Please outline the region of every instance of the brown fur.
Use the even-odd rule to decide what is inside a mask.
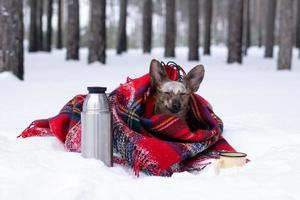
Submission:
[[[154,109],[155,114],[161,114],[159,113],[170,114],[176,116],[184,120],[186,120],[189,109],[189,100],[192,93],[197,91],[203,79],[204,75],[204,68],[202,65],[198,65],[195,67],[184,77],[182,82],[173,81],[169,79],[165,70],[160,64],[160,62],[154,59],[151,62],[150,67],[151,85],[155,91],[154,98],[155,96],[155,111]]]

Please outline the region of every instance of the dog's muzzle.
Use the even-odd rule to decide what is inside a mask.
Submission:
[[[179,112],[181,108],[181,104],[180,101],[176,100],[175,99],[172,103],[171,108],[169,110],[172,112],[170,113],[174,113],[174,114]]]

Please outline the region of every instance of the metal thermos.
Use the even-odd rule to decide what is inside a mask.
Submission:
[[[112,142],[111,119],[111,115],[110,111],[107,97],[105,93],[106,89],[105,87],[88,87],[89,94],[87,95],[85,100],[83,104],[83,108],[81,114],[81,124],[82,128],[81,141],[81,153],[84,158],[94,158],[103,161],[107,166],[112,167]]]

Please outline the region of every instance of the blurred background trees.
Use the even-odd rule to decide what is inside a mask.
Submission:
[[[143,31],[143,52],[145,53],[149,53],[151,52],[152,44],[152,30],[153,12],[153,4],[152,0],[144,0],[143,5]]]
[[[176,14],[176,0],[165,0],[165,6],[166,10],[165,17],[165,43],[164,41],[165,47],[165,54],[164,52],[165,57],[175,57],[175,53],[176,37],[176,23],[177,19]]]
[[[278,60],[277,67],[279,70],[282,69],[291,69],[292,48],[293,46],[293,11],[292,13],[293,7],[293,0],[280,0],[279,5],[279,28],[280,26],[279,33],[279,47]]]
[[[212,19],[213,1],[215,0],[205,0],[204,3],[204,32],[203,53],[205,55],[210,55],[211,37],[211,29]]]
[[[104,64],[105,64],[106,60],[106,51],[105,53],[106,47],[106,24],[105,22],[106,0],[91,0],[91,6],[90,10],[91,14],[89,34],[89,42],[88,46],[89,50],[88,59],[88,63],[92,63],[98,61]]]
[[[266,21],[266,26],[265,43],[265,57],[268,58],[272,58],[273,56],[274,37],[275,24],[276,10],[276,0],[267,0]]]
[[[243,25],[243,10],[244,4],[243,6],[244,1],[242,0],[231,0],[230,2],[229,0],[229,4],[228,25],[228,43],[227,41],[228,48],[228,52],[227,63],[231,63],[235,62],[242,63],[242,45]]]
[[[189,16],[188,25],[189,29],[188,34],[188,46],[189,50],[188,55],[188,60],[199,60],[199,16],[199,1],[197,0],[190,0],[188,1],[189,11]]]
[[[117,40],[117,54],[121,54],[122,52],[126,52],[127,50],[127,33],[126,29],[127,19],[127,0],[120,0],[119,5],[120,6],[119,17],[118,35]]]
[[[66,59],[69,60],[79,60],[79,53],[80,33],[80,24],[79,17],[80,15],[79,0],[67,0],[67,35],[66,40],[67,38],[66,46],[67,52]]]
[[[23,80],[24,70],[23,58],[24,53],[23,42],[24,37],[23,14],[23,1],[15,0],[0,0],[0,29],[1,27],[0,34],[0,72],[7,71],[11,71],[21,80]]]
[[[300,0],[191,0],[187,1],[173,0],[17,0],[0,0],[0,71],[13,71],[21,80],[23,71],[23,36],[26,48],[30,52],[44,51],[49,52],[54,48],[59,49],[66,48],[66,58],[75,60],[79,59],[79,48],[89,47],[89,54],[87,59],[88,63],[97,62],[106,63],[106,48],[115,49],[118,54],[125,52],[131,48],[140,48],[143,53],[150,53],[152,48],[160,47],[165,49],[164,53],[165,57],[175,57],[175,47],[183,46],[188,48],[187,60],[201,60],[201,55],[206,56],[215,54],[211,46],[226,45],[228,49],[227,63],[243,63],[243,56],[247,56],[247,50],[252,46],[264,47],[264,57],[273,59],[274,55],[273,47],[277,45],[279,49],[277,57],[278,69],[292,69],[291,56],[293,47],[300,49]],[[13,55],[12,59],[16,64],[10,64],[9,55]],[[9,19],[12,15],[17,17]],[[24,19],[21,11],[24,13]]]

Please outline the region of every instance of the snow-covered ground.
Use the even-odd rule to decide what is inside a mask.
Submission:
[[[158,48],[150,55],[143,55],[140,50],[132,50],[118,57],[113,49],[107,53],[107,65],[95,64],[87,66],[87,49],[81,50],[81,61],[73,61],[65,62],[65,51],[55,51],[51,54],[41,53],[25,55],[25,82],[20,82],[9,73],[0,73],[0,199],[88,199],[120,199],[124,200],[163,199],[228,199],[233,200],[250,199],[295,200],[300,198],[300,114],[300,61],[297,57],[298,52],[294,50],[293,71],[276,71],[276,59],[263,59],[263,49],[252,48],[242,64],[226,65],[226,47],[213,47],[211,56],[200,56],[206,70],[205,78],[198,92],[213,105],[216,113],[223,119],[225,126],[225,138],[239,151],[246,152],[252,161],[244,167],[222,170],[219,176],[214,175],[212,165],[198,174],[182,173],[175,174],[170,178],[141,176],[137,179],[130,170],[120,166],[106,168],[100,161],[83,159],[78,153],[66,152],[62,144],[55,137],[36,137],[20,139],[15,138],[31,121],[41,118],[47,118],[56,114],[65,103],[76,94],[86,93],[86,87],[90,85],[108,86],[109,92],[126,80],[126,76],[137,77],[147,72],[151,58],[167,61],[163,56],[163,50]],[[177,48],[175,61],[188,71],[197,62],[187,62],[187,48]]]

